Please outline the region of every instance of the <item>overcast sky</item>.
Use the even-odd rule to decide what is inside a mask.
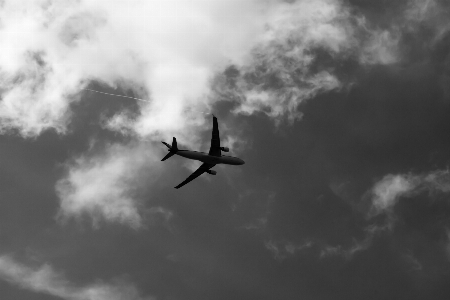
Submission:
[[[1,0],[0,13],[0,300],[84,300],[347,299],[450,299],[450,3],[445,0],[244,0]],[[213,112],[218,118],[222,144],[247,163],[241,166],[216,166],[217,176],[205,174],[178,190],[173,188],[201,164],[176,156],[161,162],[168,150],[159,142],[177,136],[179,147],[208,152]]]

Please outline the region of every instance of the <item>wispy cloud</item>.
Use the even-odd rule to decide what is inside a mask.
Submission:
[[[313,1],[306,0],[280,3],[270,13],[266,22],[266,30],[252,51],[251,59],[235,69],[237,72],[225,74],[225,78],[216,80],[218,94],[232,99],[240,104],[235,110],[236,113],[251,114],[255,112],[262,112],[278,121],[286,116],[291,121],[302,117],[297,109],[300,104],[320,93],[342,88],[347,84],[339,78],[337,70],[344,60],[353,59],[364,65],[381,64],[390,64],[398,61],[397,49],[398,37],[389,31],[372,29],[363,16],[357,15],[342,1],[327,0]],[[328,63],[318,57],[325,54],[329,58]]]
[[[152,297],[142,297],[136,287],[126,282],[119,280],[109,283],[100,281],[83,287],[78,287],[67,280],[63,274],[54,270],[50,265],[46,264],[36,268],[28,266],[22,263],[18,262],[10,256],[4,255],[0,257],[0,279],[30,291],[47,294],[69,300],[148,300],[155,299]]]
[[[300,243],[283,240],[268,240],[264,242],[265,248],[273,253],[275,260],[282,261],[290,257],[294,257],[300,253],[307,250],[312,249],[313,253],[317,253],[317,258],[338,257],[348,260],[351,260],[356,253],[369,249],[375,236],[380,231],[376,230],[370,230],[373,228],[367,228],[365,237],[360,241],[353,239],[352,245],[339,244],[341,245],[332,245],[323,240],[315,239],[307,239]]]
[[[374,185],[371,192],[373,196],[372,201],[372,209],[374,210],[373,214],[377,214],[381,212],[391,210],[398,201],[400,197],[412,192],[418,185],[417,177],[405,175],[387,175]]]
[[[414,27],[420,26],[418,25],[426,26],[433,30],[432,32],[438,37],[442,35],[446,31],[450,30],[450,21],[448,20],[448,16],[450,12],[443,2],[438,1],[434,0],[409,0],[407,8],[405,11],[405,19],[408,21],[405,25],[409,27],[410,30],[418,30]]]
[[[370,216],[374,216],[383,213],[391,213],[394,207],[401,197],[409,197],[415,195],[420,192],[426,191],[430,193],[435,193],[437,192],[446,193],[450,192],[450,175],[448,170],[438,170],[427,173],[421,174],[399,174],[395,175],[391,174],[387,175],[377,182],[374,185],[366,196],[370,197],[371,203],[371,209],[369,213]]]
[[[448,37],[450,33],[450,8],[447,2],[436,0],[428,0],[424,1],[416,0],[411,0],[405,13],[407,22],[405,24],[406,30],[413,34],[416,40],[415,47],[428,54],[426,59],[432,58],[436,64],[439,76],[439,83],[443,91],[447,102],[450,98],[450,56],[447,51],[440,50],[446,48],[448,44]]]
[[[367,250],[372,244],[374,238],[377,231],[369,230],[371,229],[366,229],[366,235],[363,240],[358,241],[355,238],[350,246],[346,245],[333,245],[325,244],[321,246],[320,253],[320,258],[324,258],[328,257],[339,256],[347,260],[352,259],[355,254],[361,251]]]
[[[423,264],[416,258],[412,252],[413,251],[408,251],[407,253],[402,256],[402,257],[407,265],[409,266],[411,271],[421,271],[423,268]]]
[[[264,243],[266,249],[273,253],[275,260],[282,261],[288,257],[293,255],[297,252],[311,248],[315,243],[309,240],[307,240],[302,243],[297,244],[292,242],[286,241],[267,240]]]

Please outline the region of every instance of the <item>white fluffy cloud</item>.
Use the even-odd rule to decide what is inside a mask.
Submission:
[[[216,1],[196,0],[187,2],[174,0],[160,1],[122,0],[107,1],[101,0],[32,0],[2,0],[0,35],[2,54],[0,58],[0,86],[2,93],[0,108],[1,130],[19,129],[24,136],[33,136],[48,128],[54,128],[63,133],[69,116],[68,104],[76,99],[75,95],[92,79],[112,86],[121,85],[136,87],[143,87],[151,96],[153,103],[142,108],[144,117],[137,122],[135,129],[144,135],[168,127],[183,128],[183,122],[173,122],[174,117],[180,120],[184,108],[203,101],[208,78],[215,69],[220,67],[230,60],[239,62],[252,45],[254,39],[264,27],[260,21],[268,2],[264,1]]]
[[[57,182],[56,189],[61,201],[59,217],[63,221],[73,217],[77,219],[87,216],[92,218],[94,226],[98,226],[100,221],[121,223],[136,229],[143,226],[143,216],[142,199],[136,196],[136,191],[143,186],[151,184],[156,180],[159,169],[155,163],[156,159],[149,144],[120,146],[116,145],[108,146],[104,153],[97,155],[80,157],[67,164],[68,171],[65,177]]]
[[[0,279],[1,279],[25,289],[40,293],[43,293],[69,300],[148,300],[155,299],[152,297],[142,297],[134,286],[118,280],[114,282],[108,283],[99,281],[93,284],[83,287],[78,287],[69,282],[60,272],[56,272],[50,265],[45,264],[37,268],[33,268],[21,263],[6,255],[0,256]]]

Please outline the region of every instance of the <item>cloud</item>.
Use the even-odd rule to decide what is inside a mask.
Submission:
[[[285,241],[281,241],[269,240],[264,242],[265,248],[274,254],[274,258],[279,261],[283,261],[285,259],[289,256],[293,256],[297,252],[311,248],[315,243],[309,240],[305,241],[300,244],[295,244],[291,242]]]
[[[424,26],[424,25],[432,29],[434,34],[438,36],[449,29],[450,22],[448,19],[448,13],[449,15],[448,7],[444,6],[444,2],[433,0],[419,1],[421,0],[410,0],[405,11],[405,19],[410,22],[405,24],[411,30],[416,30],[418,25]]]
[[[80,93],[92,80],[104,86],[132,89],[138,97],[149,99],[150,103],[138,102],[138,112],[130,118],[128,112],[120,112],[109,120],[98,119],[106,128],[146,139],[156,140],[176,135],[181,143],[191,145],[198,142],[205,116],[198,111],[209,111],[208,81],[214,72],[231,62],[241,64],[259,36],[263,33],[267,12],[276,1],[177,1],[116,0],[113,4],[99,0],[86,1],[60,0],[15,1],[3,0],[0,12],[0,39],[3,49],[0,59],[0,133],[19,133],[24,137],[37,137],[42,131],[53,128],[60,134],[67,133],[70,120],[78,117],[70,108],[70,104],[77,101],[95,101],[94,97],[86,98]],[[58,182],[56,189],[61,200],[59,219],[79,218],[83,215],[92,216],[95,224],[102,220],[122,223],[137,228],[142,225],[142,218],[135,198],[132,194],[140,167],[135,160],[149,166],[147,152],[115,144],[102,152],[86,153],[67,163],[68,174]],[[137,156],[132,159],[127,153]]]
[[[444,98],[448,101],[450,98],[450,57],[448,49],[448,43],[450,32],[450,7],[446,1],[432,0],[423,1],[417,0],[411,0],[405,12],[406,20],[405,30],[410,33],[410,37],[414,37],[415,43],[410,51],[416,54],[418,50],[426,54],[426,58],[421,58],[428,63],[434,63],[436,74],[439,75],[439,84],[444,94]]]
[[[60,200],[60,209],[57,217],[63,221],[72,218],[79,219],[86,214],[92,218],[94,226],[98,226],[100,221],[117,222],[124,224],[136,229],[144,225],[141,212],[143,202],[137,195],[137,190],[145,185],[150,185],[155,179],[159,169],[153,164],[156,159],[149,144],[136,144],[134,145],[108,145],[103,153],[96,155],[83,155],[66,164],[67,175],[56,183],[56,190]],[[168,211],[156,209],[153,213],[159,213],[168,218]]]
[[[278,121],[286,116],[291,121],[301,118],[301,114],[297,109],[300,104],[320,93],[336,90],[345,87],[347,83],[340,78],[338,69],[345,62],[353,59],[363,65],[384,64],[391,64],[400,60],[397,53],[398,37],[393,31],[372,29],[363,16],[355,14],[351,7],[340,1],[328,0],[312,1],[307,0],[280,3],[268,15],[266,25],[267,29],[252,50],[251,58],[241,66],[236,66],[236,70],[216,79],[216,92],[224,98],[229,98],[239,103],[235,113],[250,114],[262,112]]]
[[[334,257],[341,257],[350,261],[355,253],[369,249],[375,236],[380,231],[376,230],[373,230],[373,226],[368,228],[366,228],[366,236],[360,241],[353,239],[352,245],[329,245],[326,241],[320,240],[308,239],[300,243],[296,243],[289,241],[283,241],[269,240],[264,242],[265,248],[274,254],[274,258],[280,262],[289,257],[293,257],[300,252],[310,249],[313,249],[317,253],[319,258]]]
[[[383,213],[391,213],[394,207],[401,197],[410,197],[415,195],[420,192],[427,191],[430,193],[434,193],[438,192],[442,193],[446,193],[450,192],[450,175],[448,170],[436,170],[431,172],[422,174],[399,174],[395,175],[391,174],[387,175],[373,185],[369,193],[372,207],[369,215],[374,216]]]
[[[363,202],[369,201],[369,208],[362,211],[367,214],[367,217],[370,224],[365,227],[365,237],[360,240],[354,239],[352,245],[331,245],[325,242],[315,241],[320,250],[320,257],[340,256],[346,259],[351,259],[355,253],[369,249],[377,236],[383,233],[389,232],[393,230],[397,217],[394,210],[400,199],[410,198],[420,194],[424,194],[428,196],[429,201],[435,201],[437,194],[446,194],[450,192],[450,175],[448,170],[446,169],[417,174],[412,173],[400,174],[389,174],[385,176],[371,187],[363,196]],[[331,186],[333,192],[355,207],[353,203],[356,196],[352,194],[351,188],[347,190],[348,185],[352,182],[346,181],[342,182],[334,182]],[[404,260],[412,265],[414,269],[420,269],[421,265],[419,261],[412,256],[406,256]],[[425,196],[422,201],[428,201]],[[424,215],[428,212],[422,212]]]
[[[335,58],[358,49],[364,52],[364,60],[373,63],[389,63],[393,61],[394,42],[391,35],[385,32],[369,34],[361,46],[355,33],[363,29],[344,2],[333,0],[281,2],[277,1],[216,1],[196,0],[188,2],[177,0],[162,1],[118,0],[112,5],[104,1],[40,0],[31,2],[4,0],[1,13],[0,41],[3,47],[0,63],[0,87],[2,94],[0,105],[0,131],[5,132],[19,131],[23,136],[34,136],[51,127],[64,134],[72,116],[69,104],[80,99],[79,91],[93,80],[114,87],[131,88],[137,93],[150,98],[151,104],[141,104],[140,117],[132,121],[123,117],[115,120],[115,129],[126,128],[145,136],[162,131],[186,131],[185,123],[190,119],[186,114],[189,109],[206,110],[214,99],[207,97],[209,78],[227,64],[234,64],[255,77],[256,82],[241,83],[245,100],[237,111],[248,113],[270,107],[270,116],[277,117],[287,112],[291,118],[295,118],[295,109],[302,100],[310,98],[320,92],[339,88],[341,83],[330,68],[310,72],[315,60],[314,49],[323,48]],[[279,89],[258,89],[271,76],[275,76],[284,85]]]
[[[372,201],[373,208],[378,213],[382,211],[390,210],[396,203],[400,197],[407,194],[416,188],[418,184],[415,177],[413,177],[406,175],[387,175],[374,185],[372,189],[373,196]]]
[[[174,213],[170,210],[160,206],[156,206],[158,207],[152,207],[147,210],[145,216],[144,214],[144,218],[148,219],[149,223],[152,225],[157,225],[162,226],[169,230],[170,232],[175,233],[176,233],[176,229],[171,222],[174,217]]]
[[[144,135],[163,129],[183,129],[183,113],[186,108],[205,102],[207,82],[213,71],[229,61],[240,62],[251,47],[255,38],[263,31],[264,22],[260,22],[272,1],[214,1],[196,0],[187,2],[174,0],[164,1],[118,0],[111,4],[100,0],[86,1],[60,0],[17,1],[7,0],[2,2],[0,36],[3,49],[0,61],[0,88],[2,92],[0,107],[1,131],[8,132],[18,129],[23,136],[34,136],[51,127],[62,133],[66,132],[66,126],[70,118],[69,103],[80,100],[78,94],[92,79],[112,87],[126,87],[150,96],[152,104],[142,105],[142,116],[135,125],[134,130]]]
[[[372,65],[379,64],[386,65],[395,63],[401,60],[400,54],[398,49],[399,43],[399,39],[400,33],[395,28],[390,31],[388,30],[375,30],[371,32],[371,37],[363,47],[359,58],[360,62],[365,65]]]
[[[423,269],[423,264],[416,258],[412,252],[413,251],[408,251],[407,253],[402,256],[402,257],[405,262],[410,268],[411,271],[422,271]]]
[[[322,245],[320,252],[320,258],[330,257],[335,256],[340,256],[347,260],[351,260],[354,254],[361,251],[367,250],[372,244],[375,234],[379,231],[371,230],[368,227],[366,230],[366,235],[363,240],[359,241],[353,238],[353,242],[351,246],[345,246],[341,245],[333,246],[328,244]]]
[[[33,268],[18,262],[8,255],[0,256],[0,278],[10,283],[18,286],[24,289],[47,294],[69,300],[126,300],[149,300],[155,298],[149,297],[141,297],[135,286],[120,280],[109,283],[99,281],[84,287],[78,287],[68,281],[63,274],[56,272],[50,265],[45,264],[37,268]]]

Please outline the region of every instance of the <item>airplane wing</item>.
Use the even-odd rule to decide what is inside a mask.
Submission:
[[[218,128],[218,123],[217,119],[213,114],[213,128],[212,133],[211,144],[210,148],[209,155],[216,156],[221,156],[220,141],[219,131]]]
[[[216,165],[214,164],[203,163],[200,167],[185,180],[181,183],[175,187],[177,189],[181,187],[198,177],[202,174],[210,169]]]

